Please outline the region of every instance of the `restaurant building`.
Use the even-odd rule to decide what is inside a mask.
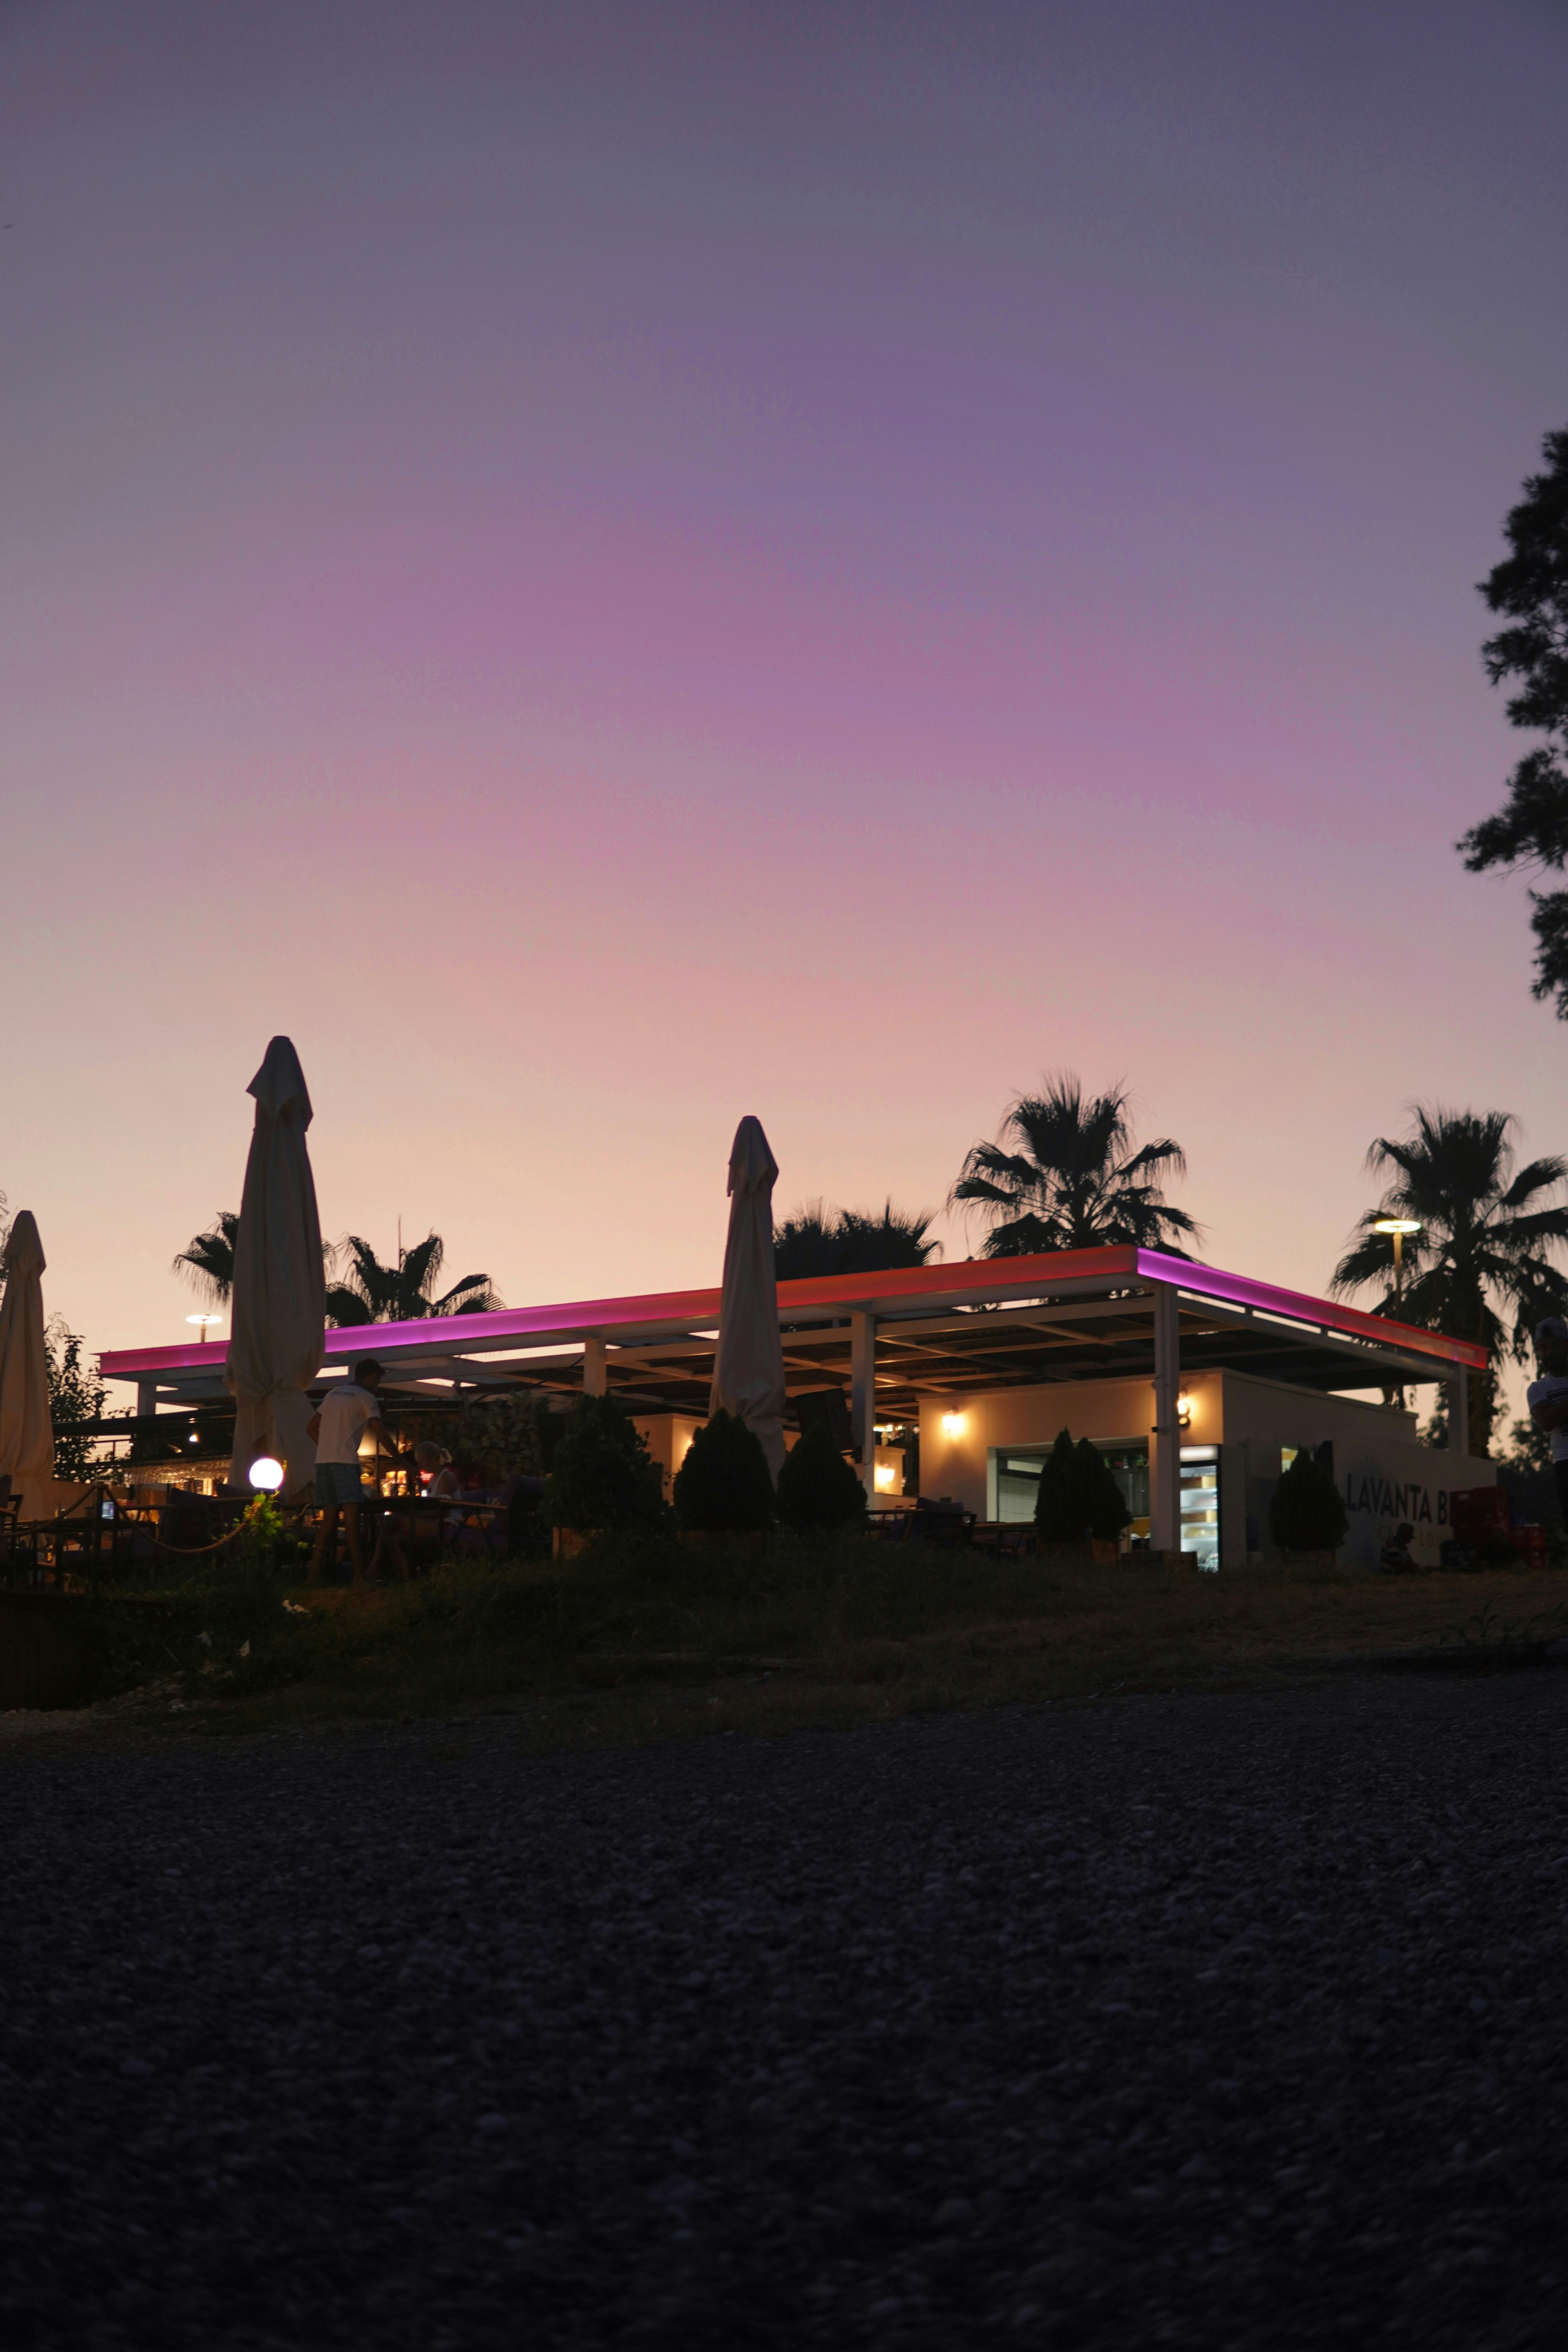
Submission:
[[[1466,1374],[1486,1369],[1484,1349],[1158,1252],[1121,1246],[780,1283],[778,1308],[792,1419],[827,1412],[859,1463],[874,1508],[911,1508],[917,1490],[997,1523],[1032,1517],[1041,1464],[1061,1428],[1102,1448],[1133,1513],[1135,1537],[1160,1550],[1190,1549],[1206,1569],[1240,1569],[1269,1560],[1268,1498],[1295,1450],[1308,1446],[1331,1464],[1351,1517],[1344,1564],[1370,1568],[1393,1528],[1409,1521],[1416,1559],[1436,1566],[1453,1493],[1496,1482],[1493,1465],[1468,1454]],[[583,1393],[617,1395],[636,1418],[668,1477],[706,1415],[721,1299],[717,1287],[328,1331],[321,1391],[372,1350],[385,1367],[384,1397],[444,1409],[499,1390],[531,1391],[558,1407]],[[196,1345],[105,1353],[102,1377],[135,1387],[137,1426],[162,1429],[166,1414],[182,1413],[193,1433],[226,1402],[220,1347]],[[1379,1400],[1440,1382],[1448,1389],[1450,1451],[1420,1446],[1413,1408]]]

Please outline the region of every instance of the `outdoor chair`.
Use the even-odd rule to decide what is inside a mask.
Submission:
[[[910,1518],[910,1535],[913,1539],[954,1548],[965,1546],[976,1523],[976,1515],[945,1500],[934,1502],[920,1496]]]

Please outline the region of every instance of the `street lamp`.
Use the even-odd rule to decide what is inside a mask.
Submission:
[[[203,1313],[196,1313],[186,1316],[186,1323],[200,1327],[200,1340],[205,1344],[207,1334],[207,1328],[220,1324],[223,1318],[216,1315]]]
[[[1392,1235],[1396,1306],[1402,1307],[1402,1255],[1404,1236],[1422,1231],[1422,1220],[1388,1216],[1374,1220],[1371,1227],[1372,1232]]]
[[[1394,1265],[1396,1319],[1403,1319],[1402,1255],[1404,1236],[1422,1231],[1422,1221],[1391,1215],[1376,1219],[1372,1223],[1371,1231],[1392,1235]],[[1401,1383],[1394,1391],[1394,1403],[1404,1409],[1404,1389]]]

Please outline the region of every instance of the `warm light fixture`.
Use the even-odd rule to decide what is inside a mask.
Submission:
[[[251,1486],[260,1493],[272,1494],[277,1492],[282,1485],[285,1474],[283,1465],[274,1457],[263,1455],[252,1463],[248,1474]]]
[[[206,1338],[207,1328],[220,1324],[224,1318],[216,1315],[203,1313],[196,1313],[186,1316],[185,1319],[187,1323],[200,1327],[200,1337],[204,1345]]]
[[[1191,1392],[1181,1392],[1177,1400],[1178,1424],[1184,1429],[1190,1427],[1195,1401]]]
[[[876,1487],[879,1490],[890,1490],[894,1485],[895,1475],[895,1469],[893,1465],[877,1465],[874,1473]]]
[[[952,1411],[942,1413],[942,1429],[944,1435],[952,1440],[961,1436],[964,1427],[965,1416],[962,1412]]]
[[[1391,1216],[1374,1220],[1370,1229],[1375,1233],[1403,1235],[1416,1233],[1423,1229],[1422,1221]]]

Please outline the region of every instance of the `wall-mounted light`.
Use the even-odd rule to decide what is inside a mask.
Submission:
[[[874,1474],[875,1485],[879,1491],[891,1491],[895,1482],[895,1465],[889,1464],[876,1465]]]
[[[959,1411],[951,1411],[942,1414],[942,1435],[953,1441],[963,1435],[965,1424],[965,1414]]]
[[[280,1488],[285,1475],[283,1465],[274,1457],[263,1455],[251,1464],[248,1475],[251,1486],[259,1493],[273,1494]]]
[[[1178,1425],[1184,1430],[1190,1428],[1195,1402],[1194,1397],[1189,1392],[1184,1391],[1179,1394],[1177,1401]]]

